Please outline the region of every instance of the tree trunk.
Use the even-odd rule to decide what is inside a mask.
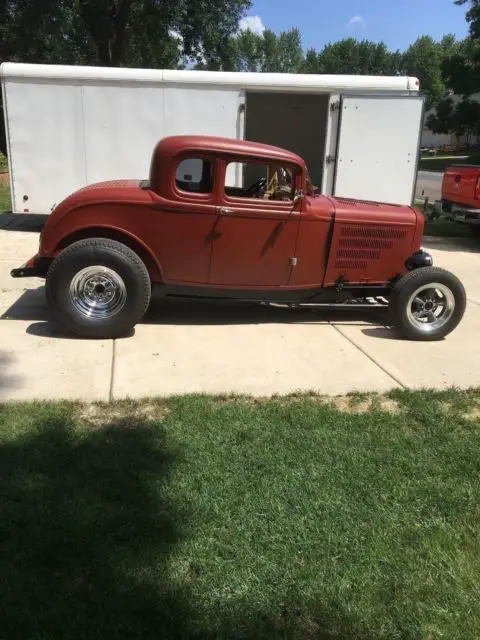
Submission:
[[[110,0],[110,11],[99,13],[95,0],[79,0],[80,12],[87,28],[95,44],[97,51],[98,61],[101,66],[120,66],[125,63],[127,27],[133,0]]]
[[[133,0],[119,0],[114,25],[114,32],[111,50],[111,61],[114,66],[120,66],[125,63],[126,43],[126,31],[131,8]]]

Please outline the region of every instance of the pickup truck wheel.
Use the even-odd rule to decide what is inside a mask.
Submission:
[[[450,333],[459,323],[463,317],[466,305],[466,295],[464,287],[457,277],[445,270],[434,267],[422,267],[407,273],[395,284],[389,302],[389,310],[392,323],[405,338],[426,341],[440,340]]]
[[[66,330],[81,337],[94,338],[114,338],[126,336],[141,319],[149,306],[151,294],[151,281],[146,267],[137,254],[128,247],[110,239],[93,238],[79,241],[69,246],[59,254],[50,267],[46,279],[46,288],[47,300],[53,319]]]

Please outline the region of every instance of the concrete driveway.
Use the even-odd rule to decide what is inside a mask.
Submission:
[[[473,241],[451,242],[425,241],[437,264],[453,271],[465,282],[469,299],[467,313],[461,326],[445,340],[435,343],[417,343],[400,340],[385,326],[386,318],[383,311],[294,310],[253,306],[195,304],[188,302],[155,303],[132,337],[114,341],[87,341],[55,335],[50,327],[42,283],[36,279],[14,280],[9,277],[9,270],[35,253],[38,242],[38,234],[4,229],[0,238],[0,399],[64,398],[92,400],[199,392],[204,393],[244,393],[260,396],[310,390],[325,394],[342,394],[353,391],[383,391],[398,387],[466,387],[480,385],[480,277],[480,246]]]

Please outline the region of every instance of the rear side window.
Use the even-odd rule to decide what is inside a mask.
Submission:
[[[186,158],[178,164],[176,175],[176,185],[179,190],[186,192],[207,194],[213,192],[213,184],[214,166],[212,161],[204,158]]]

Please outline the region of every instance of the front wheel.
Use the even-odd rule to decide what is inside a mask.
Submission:
[[[394,286],[390,297],[389,308],[392,323],[404,337],[415,340],[429,341],[440,340],[454,330],[461,320],[464,314],[466,306],[466,295],[464,287],[458,278],[446,270],[434,267],[422,267],[406,273]]]
[[[93,338],[117,338],[127,335],[144,314],[150,302],[151,284],[148,272],[143,262],[135,252],[123,244],[109,239],[93,238],[79,241],[67,247],[53,262],[47,274],[46,283],[47,301],[54,321],[67,331],[82,337]]]

